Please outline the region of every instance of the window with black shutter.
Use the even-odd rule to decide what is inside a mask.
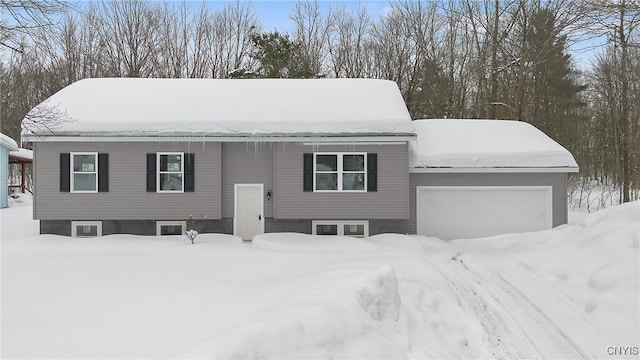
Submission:
[[[98,153],[98,192],[109,192],[109,154],[105,153]]]
[[[377,153],[367,153],[367,192],[377,192]]]
[[[70,153],[61,153],[60,156],[60,179],[59,177],[60,185],[60,192],[70,192]]]
[[[147,153],[147,165],[146,188],[146,192],[156,192],[156,153]]]

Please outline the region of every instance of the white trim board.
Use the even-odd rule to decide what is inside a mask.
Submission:
[[[333,145],[340,144],[344,145],[373,143],[377,144],[382,143],[404,143],[416,140],[416,136],[408,134],[401,134],[399,135],[382,135],[378,136],[374,135],[332,136],[306,136],[302,135],[298,136],[293,135],[289,136],[177,136],[115,136],[73,135],[67,136],[53,135],[49,136],[37,135],[22,135],[23,141],[28,142],[142,142],[258,142],[262,143],[269,142],[291,142],[317,144],[329,144]]]
[[[506,167],[502,168],[498,167],[492,168],[487,167],[479,168],[464,168],[444,167],[422,168],[416,168],[412,167],[409,171],[411,173],[575,173],[579,172],[579,168],[555,167],[538,167],[534,168],[518,167]]]

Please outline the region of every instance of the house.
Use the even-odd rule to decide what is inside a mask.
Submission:
[[[0,133],[0,208],[6,208],[8,205],[8,192],[9,170],[9,163],[8,161],[10,151],[17,151],[19,148],[15,140],[4,134]]]
[[[389,232],[457,236],[455,232],[441,233],[429,218],[455,209],[442,208],[442,199],[457,195],[459,206],[468,193],[458,193],[445,187],[460,186],[468,189],[483,186],[493,194],[476,200],[488,203],[495,198],[503,201],[512,195],[497,189],[512,190],[521,201],[548,201],[535,210],[545,211],[544,222],[524,221],[523,230],[546,228],[566,222],[566,174],[578,168],[566,150],[532,127],[523,130],[527,135],[544,139],[545,151],[528,150],[528,156],[540,157],[540,163],[476,162],[476,167],[443,155],[440,163],[431,163],[423,151],[429,152],[430,138],[421,138],[433,123],[444,129],[444,120],[412,122],[397,85],[391,81],[364,79],[258,79],[228,80],[196,79],[110,79],[84,79],[63,89],[33,109],[23,126],[25,139],[33,143],[35,172],[34,218],[40,220],[40,233],[83,236],[123,233],[146,235],[181,234],[187,217],[206,218],[204,232],[233,233],[248,241],[261,232],[292,232],[360,236]],[[38,128],[38,113],[55,119],[53,126]],[[465,227],[453,219],[469,220],[450,213],[447,226]],[[516,212],[529,208],[516,202]],[[501,230],[517,231],[521,228],[497,227]],[[493,223],[512,222],[501,217]],[[494,127],[499,123],[479,121]]]

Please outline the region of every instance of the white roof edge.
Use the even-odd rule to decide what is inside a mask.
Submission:
[[[26,160],[33,160],[33,154],[32,150],[28,149],[21,148],[19,149],[14,151],[10,151],[9,155],[12,157],[21,159]]]
[[[419,168],[411,167],[409,171],[411,173],[575,173],[579,172],[579,168],[575,167],[485,167],[471,168],[473,167],[455,168],[440,167],[434,168]]]
[[[22,135],[23,141],[32,142],[174,142],[178,141],[191,142],[292,142],[315,143],[337,143],[344,144],[370,142],[407,142],[415,140],[416,135],[412,134],[399,134],[397,135],[386,135],[346,136],[236,136],[58,136]]]
[[[11,151],[14,151],[19,149],[19,147],[15,140],[8,136],[4,134],[0,133],[0,143],[3,147],[7,148]]]

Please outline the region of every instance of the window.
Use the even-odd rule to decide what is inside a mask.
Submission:
[[[98,168],[97,153],[71,153],[71,192],[97,192],[98,186]]]
[[[184,234],[184,230],[186,225],[186,221],[156,221],[156,232],[157,236],[172,235],[180,235]]]
[[[158,163],[157,166],[158,172],[157,176],[158,182],[157,187],[159,192],[184,192],[183,182],[184,168],[184,153],[158,153],[157,159]]]
[[[314,220],[312,223],[312,235],[334,235],[358,237],[367,237],[369,234],[369,221],[346,220],[344,221],[332,220]]]
[[[102,221],[72,221],[72,237],[91,237],[102,236]]]
[[[314,191],[339,191],[362,192],[366,191],[367,185],[366,153],[314,153]]]

